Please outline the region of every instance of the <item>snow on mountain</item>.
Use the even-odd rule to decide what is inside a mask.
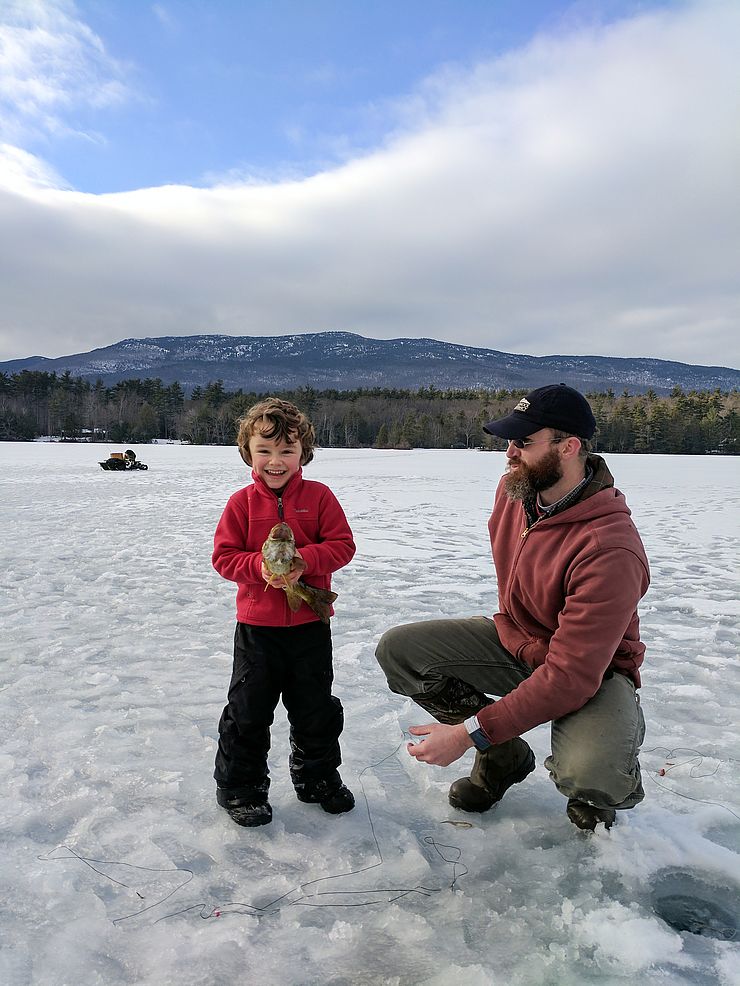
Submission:
[[[129,377],[159,377],[166,385],[178,380],[186,389],[220,379],[228,390],[261,391],[304,386],[345,390],[363,387],[436,388],[530,388],[557,380],[584,390],[628,389],[634,393],[652,389],[657,393],[669,393],[676,385],[688,390],[730,390],[740,386],[740,371],[731,368],[698,366],[656,359],[591,356],[528,356],[466,346],[424,338],[383,340],[370,339],[348,332],[325,332],[271,337],[241,337],[217,335],[131,339],[85,353],[56,358],[34,357],[0,363],[0,372],[11,374],[26,370],[66,373],[90,379],[100,378],[108,385]]]

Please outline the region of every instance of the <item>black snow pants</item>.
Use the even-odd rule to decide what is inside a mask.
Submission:
[[[291,627],[266,627],[237,623],[234,641],[234,663],[227,704],[219,721],[219,742],[214,774],[218,787],[233,790],[255,787],[266,791],[269,773],[267,761],[274,711],[281,696],[290,724],[290,772],[294,784],[319,780],[330,775],[342,763],[338,739],[343,727],[343,711],[340,701],[331,694],[333,679],[331,632],[329,626],[320,621]]]

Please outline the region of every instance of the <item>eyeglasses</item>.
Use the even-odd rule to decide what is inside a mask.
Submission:
[[[518,449],[523,449],[531,445],[538,444],[549,443],[551,444],[560,442],[564,440],[563,438],[552,438],[554,439],[536,440],[536,441],[524,439],[511,439],[507,440],[509,445],[512,445]]]

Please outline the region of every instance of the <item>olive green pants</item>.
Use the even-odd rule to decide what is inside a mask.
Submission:
[[[461,721],[492,701],[488,696],[504,696],[532,674],[532,669],[502,647],[493,620],[483,617],[463,619],[435,620],[399,626],[385,632],[375,653],[393,692],[410,697],[442,721]],[[551,722],[551,754],[544,762],[558,790],[564,795],[603,808],[627,809],[636,806],[644,797],[637,752],[644,738],[645,724],[633,682],[623,674],[607,675],[596,695],[578,710]]]

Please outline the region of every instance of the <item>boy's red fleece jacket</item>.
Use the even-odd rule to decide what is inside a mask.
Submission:
[[[261,575],[262,556],[261,549],[273,526],[283,520],[292,529],[297,548],[307,565],[301,579],[313,587],[330,589],[331,573],[345,566],[352,558],[356,550],[351,530],[341,506],[330,489],[322,483],[304,480],[300,470],[290,481],[279,496],[267,487],[256,474],[252,473],[253,483],[232,495],[225,508],[214,535],[213,566],[222,577],[237,583],[237,618],[239,622],[263,626],[294,626],[318,620],[318,616],[304,602],[294,614],[289,608],[285,592],[281,588],[268,587]]]

